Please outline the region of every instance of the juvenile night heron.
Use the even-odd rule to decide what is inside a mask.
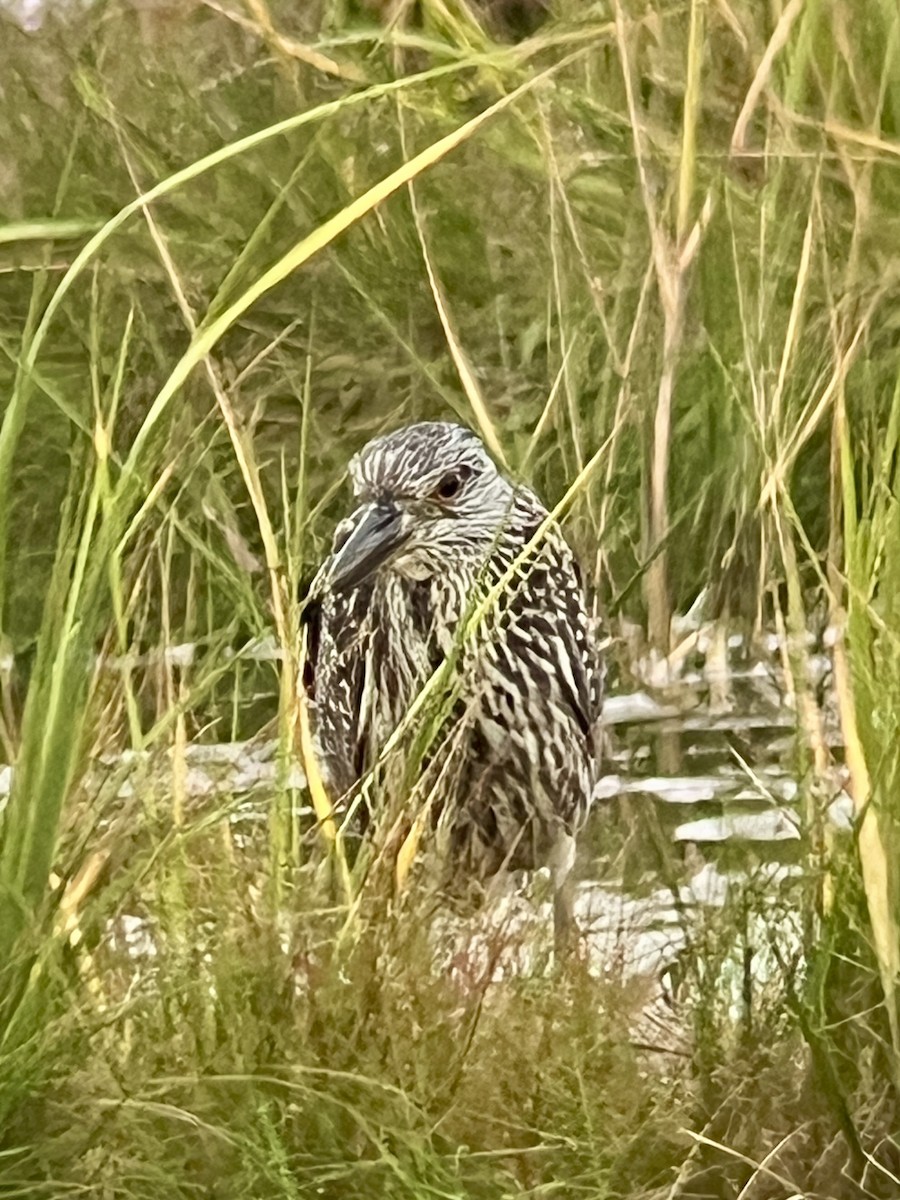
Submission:
[[[500,871],[550,866],[554,879],[556,936],[563,936],[571,921],[569,876],[574,858],[574,835],[586,815],[597,773],[602,671],[573,554],[553,523],[533,542],[548,513],[534,494],[501,474],[475,433],[451,423],[420,423],[372,440],[349,464],[358,508],[337,527],[332,552],[315,577],[304,612],[307,631],[303,683],[308,697],[320,768],[333,796],[346,795],[370,769],[432,672],[449,659],[450,715],[423,771],[435,824],[450,873],[484,884]],[[477,609],[487,598],[486,615],[462,636]]]

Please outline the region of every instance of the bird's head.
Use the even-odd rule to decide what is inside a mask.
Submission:
[[[337,527],[328,574],[329,585],[338,590],[354,588],[380,569],[387,569],[411,579],[424,579],[448,570],[477,569],[509,520],[517,490],[496,468],[477,435],[456,424],[435,422],[410,425],[369,442],[351,461],[350,472],[358,508]]]

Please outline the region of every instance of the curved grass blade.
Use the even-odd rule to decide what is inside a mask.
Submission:
[[[483,125],[573,60],[578,54],[568,57],[537,74],[460,126],[427,147],[381,180],[297,243],[212,321],[202,322],[191,342],[153,402],[135,439],[123,468],[120,491],[129,490],[138,474],[140,460],[154,429],[170,403],[190,374],[202,361],[237,320],[259,299],[406,184],[431,167],[472,136]]]

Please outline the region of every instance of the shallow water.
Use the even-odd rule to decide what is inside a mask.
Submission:
[[[584,952],[592,972],[624,979],[644,978],[649,986],[645,1015],[652,1028],[639,1034],[649,1044],[677,1047],[680,1034],[673,1038],[667,1003],[678,991],[684,953],[700,941],[713,948],[716,967],[737,1010],[746,1002],[748,987],[763,988],[775,973],[777,959],[796,961],[801,944],[799,890],[804,880],[803,788],[794,771],[796,741],[794,717],[780,673],[778,640],[758,646],[755,662],[741,660],[742,644],[732,644],[726,664],[705,662],[700,638],[694,653],[665,664],[664,687],[614,688],[604,707],[605,759],[589,822],[580,839],[576,912]],[[181,784],[193,812],[222,813],[237,853],[265,854],[265,829],[274,792],[279,788],[295,795],[297,820],[313,825],[313,814],[304,801],[305,780],[300,762],[280,763],[272,740],[189,744]],[[494,964],[498,975],[535,969],[538,954],[550,958],[550,905],[539,875],[526,897],[521,889],[505,894],[480,925],[461,925],[450,918],[438,929],[438,959],[449,965],[465,960],[476,970],[485,946],[502,925],[510,952]],[[171,762],[167,755],[132,752],[95,763],[86,790],[111,793],[106,811],[148,790],[163,796],[171,785]],[[127,912],[110,925],[110,940],[135,960],[153,959],[157,950],[149,921]],[[828,820],[838,832],[852,829],[852,808],[837,767],[833,797],[826,797]],[[826,654],[810,655],[812,681],[827,694],[829,666]],[[262,663],[278,656],[277,648],[263,643],[249,655]],[[182,667],[194,660],[191,646],[170,649]],[[0,807],[9,790],[12,772],[0,767]],[[642,674],[660,684],[660,662],[651,662]],[[838,742],[833,723],[826,729],[829,742]],[[537,935],[522,938],[524,925]]]

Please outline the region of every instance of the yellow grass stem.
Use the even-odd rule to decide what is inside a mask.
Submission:
[[[366,89],[285,119],[228,144],[175,172],[137,197],[107,221],[85,245],[64,274],[48,303],[32,337],[28,341],[22,364],[27,375],[32,372],[52,322],[66,294],[102,246],[133,216],[155,201],[183,187],[221,164],[255,149],[273,139],[308,125],[322,121],[347,109],[366,104],[397,91],[404,90],[491,60],[494,56],[479,56],[441,66]]]
[[[426,805],[422,811],[418,812],[407,835],[404,840],[397,855],[395,866],[395,887],[398,894],[403,891],[420,843],[425,824],[428,809]]]
[[[351,905],[354,892],[351,876],[341,836],[335,819],[334,808],[328,796],[319,767],[311,730],[308,705],[301,686],[297,688],[297,735],[300,754],[314,811],[316,816],[320,833],[330,854],[334,856],[345,901]]]
[[[11,222],[0,225],[0,245],[31,241],[48,240],[63,240],[80,237],[97,230],[99,222],[73,219],[49,218],[45,220],[36,220]]]
[[[814,192],[804,233],[801,255],[796,277],[791,309],[784,340],[782,355],[776,384],[769,412],[769,418],[774,431],[780,430],[784,390],[792,357],[797,346],[802,318],[804,300],[808,283],[814,224],[813,216],[816,205],[816,196]]]
[[[232,325],[264,295],[402,187],[435,164],[475,134],[482,126],[572,61],[575,56],[570,56],[536,75],[462,125],[429,146],[395,170],[302,239],[265,272],[218,316],[204,319],[187,349],[175,366],[153,402],[133,442],[122,472],[122,487],[127,487],[138,470],[143,451],[155,427],[170,403],[195,367],[206,357]]]
[[[835,687],[846,761],[850,778],[850,790],[857,822],[857,846],[874,948],[878,965],[893,1047],[895,1085],[900,1091],[900,1015],[898,1011],[898,986],[900,982],[900,931],[891,894],[891,868],[876,806],[872,802],[872,789],[865,751],[859,733],[854,692],[845,646],[842,639],[835,645],[833,653]]]
[[[490,416],[489,410],[467,356],[454,330],[447,303],[428,244],[424,222],[415,191],[414,184],[410,181],[408,188],[413,218],[434,303],[455,368],[476,424],[487,446],[504,466],[508,466],[496,427]]]
[[[789,0],[787,6],[783,9],[746,95],[732,134],[731,145],[732,154],[740,154],[745,148],[749,125],[768,84],[776,58],[788,42],[793,26],[806,5],[806,0]]]
[[[760,509],[772,502],[777,492],[784,486],[788,470],[825,415],[845,381],[850,368],[855,360],[865,333],[882,297],[880,291],[868,304],[847,347],[839,354],[835,368],[820,393],[808,402],[799,420],[782,441],[775,459],[762,484],[759,505]]]
[[[861,734],[853,675],[842,637],[834,648],[835,688],[857,826],[857,847],[871,931],[891,1036],[894,1087],[900,1092],[900,922],[898,913],[896,853],[891,852],[888,829],[882,824],[881,805],[872,784],[868,756],[881,750],[879,734],[874,744],[867,747]],[[849,628],[859,643],[851,647],[870,695],[885,685],[867,677],[878,649],[871,638],[875,618],[865,597],[872,584],[871,572],[884,565],[870,559],[860,526],[853,454],[846,419],[843,391],[839,389],[833,428],[840,473],[846,570],[849,587]],[[894,539],[893,498],[887,499],[880,489],[876,496],[874,513],[866,522],[871,525],[870,536],[880,536],[887,530]],[[900,413],[900,377],[897,381],[885,445],[885,462],[892,462],[897,442]]]
[[[691,0],[685,92],[682,121],[682,139],[678,178],[678,191],[675,240],[677,245],[681,246],[690,229],[691,211],[695,192],[697,130],[701,100],[701,73],[704,45],[706,0]]]
[[[261,0],[245,0],[246,5],[252,15],[252,19],[218,4],[213,0],[202,0],[206,6],[221,14],[241,27],[255,33],[267,42],[274,52],[286,59],[293,59],[325,74],[358,84],[365,82],[365,73],[353,63],[341,63],[293,37],[282,34],[275,29],[267,5]]]

